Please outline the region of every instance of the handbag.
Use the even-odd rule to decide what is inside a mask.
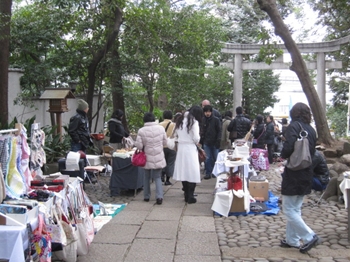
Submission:
[[[298,122],[299,126],[300,126],[301,130],[299,134],[299,138],[295,141],[294,146],[294,150],[293,152],[288,159],[286,167],[291,170],[295,171],[307,168],[307,167],[311,166],[312,162],[312,159],[309,148],[309,143],[308,138],[307,140],[308,135],[307,131],[303,129],[302,125]]]
[[[62,219],[59,218],[56,211],[56,207],[55,205],[51,207],[51,215],[49,218],[50,223],[46,225],[47,229],[47,230],[51,235],[52,239],[52,243],[55,243],[55,247],[57,247],[57,250],[62,250],[62,246],[66,246],[67,244],[67,238],[62,225]],[[56,244],[60,244],[58,245],[56,245]]]
[[[144,151],[143,150],[141,151],[137,149],[133,155],[131,161],[132,165],[135,166],[144,167],[146,164],[146,155]]]
[[[206,154],[204,150],[198,146],[197,147],[198,155],[199,163],[205,162],[206,158]]]

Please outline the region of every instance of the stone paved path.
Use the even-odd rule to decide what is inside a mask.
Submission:
[[[236,261],[317,261],[321,262],[330,261],[350,261],[350,242],[348,242],[347,227],[347,211],[343,205],[333,202],[327,202],[323,200],[318,204],[317,203],[321,195],[317,192],[313,192],[305,198],[302,210],[304,219],[307,223],[322,239],[322,243],[312,250],[307,254],[301,254],[297,249],[284,249],[279,247],[280,240],[284,238],[285,228],[285,219],[281,211],[276,215],[272,216],[260,215],[238,216],[222,217],[214,216],[217,235],[221,253],[221,258],[223,262]],[[134,197],[134,190],[121,192],[121,196],[115,197],[110,197],[108,187],[109,177],[100,177],[101,188],[87,184],[85,190],[93,203],[100,201],[106,203],[129,203]],[[278,197],[280,194],[279,190],[281,179],[279,168],[276,165],[272,165],[269,171],[263,173],[269,181],[270,190]]]

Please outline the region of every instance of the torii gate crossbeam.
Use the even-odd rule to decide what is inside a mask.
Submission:
[[[289,63],[283,63],[283,57],[274,62],[269,65],[265,63],[251,62],[243,62],[242,55],[245,54],[258,54],[260,50],[264,45],[260,44],[242,44],[224,43],[224,46],[221,51],[223,53],[235,54],[235,58],[233,63],[221,63],[224,65],[234,69],[233,104],[233,113],[236,107],[242,105],[242,90],[243,70],[262,70],[285,69],[289,69]],[[325,69],[342,69],[342,61],[325,61],[325,53],[327,53],[340,50],[340,46],[350,42],[350,35],[336,40],[326,42],[314,43],[299,43],[297,45],[301,53],[317,53],[317,62],[305,62],[308,69],[317,69],[317,92],[324,110],[325,110],[326,106],[325,88],[326,84]],[[283,50],[284,54],[288,52],[284,44],[277,44],[275,47]]]

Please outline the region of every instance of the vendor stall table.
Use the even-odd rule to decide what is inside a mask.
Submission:
[[[143,187],[144,175],[144,169],[140,167],[132,166],[130,157],[124,158],[118,157],[112,157],[112,175],[110,179],[110,192],[111,196],[120,194],[120,189],[131,189],[135,190],[135,196],[138,189]]]

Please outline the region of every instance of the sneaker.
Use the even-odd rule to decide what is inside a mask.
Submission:
[[[171,185],[173,184],[169,181],[165,181],[164,185]]]
[[[211,175],[205,175],[204,178],[206,180],[210,179],[211,177]]]
[[[145,202],[149,202],[149,199],[145,198],[144,200]]]
[[[213,178],[215,178],[217,177],[213,174],[211,174],[212,179]]]
[[[309,242],[301,246],[299,251],[302,253],[305,253],[312,249],[313,247],[317,246],[318,243],[320,239],[319,238],[317,235],[314,235],[312,240]]]
[[[163,200],[162,198],[158,198],[156,201],[156,204],[161,205]]]
[[[289,245],[285,239],[284,239],[280,241],[280,247],[287,248],[295,248],[299,249],[300,247],[299,246],[295,246]]]

